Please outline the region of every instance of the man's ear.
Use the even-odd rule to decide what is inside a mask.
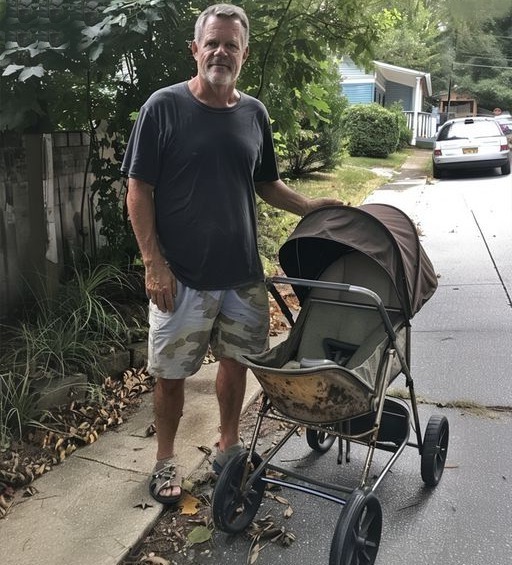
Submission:
[[[191,44],[191,51],[194,58],[195,59],[197,59],[197,54],[198,48],[197,44],[195,40],[193,40]]]
[[[248,45],[245,49],[243,57],[243,61],[244,63],[247,59],[249,55],[249,49]]]

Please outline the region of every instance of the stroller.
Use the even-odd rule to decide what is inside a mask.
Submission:
[[[212,512],[215,525],[222,531],[236,534],[248,527],[258,510],[267,484],[277,485],[320,497],[343,505],[331,544],[329,565],[374,564],[378,552],[382,526],[382,509],[374,492],[406,446],[417,448],[421,459],[421,476],[426,486],[435,487],[441,478],[447,457],[449,425],[445,416],[431,416],[422,438],[413,381],[410,372],[410,320],[437,289],[437,276],[420,243],[415,225],[401,210],[385,204],[367,204],[359,207],[331,206],[319,209],[303,217],[279,252],[279,260],[286,277],[268,278],[269,289],[292,326],[286,341],[259,355],[247,356],[241,361],[251,369],[263,389],[263,396],[249,449],[238,454],[226,464],[217,481],[212,498]],[[306,427],[306,438],[310,448],[319,453],[326,453],[337,440],[338,463],[350,461],[350,443],[362,444],[368,448],[357,488],[318,481],[272,464],[273,457],[301,427]],[[264,417],[286,422],[289,431],[263,458],[255,450]],[[404,375],[409,394],[409,402],[385,396],[389,386],[400,373]],[[275,285],[291,285],[301,305],[299,314],[295,318]],[[379,475],[369,475],[376,448],[388,452],[387,461]],[[409,441],[411,427],[416,433],[415,443]]]

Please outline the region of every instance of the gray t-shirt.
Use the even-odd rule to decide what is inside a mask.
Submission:
[[[239,101],[233,108],[217,109],[204,105],[193,96],[185,82],[156,91],[144,104],[131,134],[122,166],[123,173],[151,184],[154,188],[157,233],[165,256],[177,278],[187,286],[198,289],[221,289],[234,288],[263,279],[263,272],[257,248],[257,220],[254,181],[273,181],[279,178],[267,110],[260,101],[242,93]]]

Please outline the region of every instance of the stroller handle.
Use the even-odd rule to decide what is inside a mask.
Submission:
[[[367,288],[349,284],[298,278],[275,276],[277,277],[270,277],[266,280],[273,284],[285,284],[331,290],[340,291],[364,295],[372,300],[375,304],[382,318],[388,335],[394,343],[396,336],[392,324],[387,311],[379,295],[373,291]]]

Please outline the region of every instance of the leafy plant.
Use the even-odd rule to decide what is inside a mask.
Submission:
[[[101,265],[93,268],[87,265],[80,268],[76,267],[70,280],[60,289],[55,298],[47,296],[38,298],[35,305],[35,312],[26,315],[22,321],[9,328],[10,339],[5,345],[2,360],[8,366],[15,367],[17,371],[40,377],[64,376],[72,372],[84,372],[94,377],[100,374],[100,357],[112,350],[123,349],[130,336],[130,329],[110,297],[128,284],[122,272],[113,266]]]
[[[13,438],[21,438],[23,430],[27,424],[37,417],[38,413],[34,398],[30,390],[30,379],[28,373],[17,373],[12,371],[8,371],[0,375],[0,452],[8,448]]]
[[[342,137],[341,116],[348,104],[347,100],[340,95],[340,77],[337,63],[334,59],[329,65],[325,65],[326,73],[321,78],[319,83],[306,85],[302,91],[295,89],[295,96],[298,100],[296,114],[297,127],[290,130],[284,134],[285,146],[281,156],[285,174],[295,177],[311,172],[333,169],[339,162],[342,143]]]
[[[343,114],[343,128],[348,139],[347,148],[350,155],[357,156],[386,157],[397,150],[399,139],[399,127],[394,113],[375,103],[365,105],[361,104],[349,107]]]
[[[409,146],[411,142],[412,136],[412,132],[408,126],[406,117],[404,113],[403,108],[401,104],[396,102],[388,108],[394,115],[397,123],[398,129],[398,149],[403,149]]]
[[[279,249],[292,229],[293,225],[297,218],[293,215],[273,207],[263,201],[259,200],[258,205],[259,246],[259,250],[265,272],[268,276],[275,274],[277,263],[277,257]]]

